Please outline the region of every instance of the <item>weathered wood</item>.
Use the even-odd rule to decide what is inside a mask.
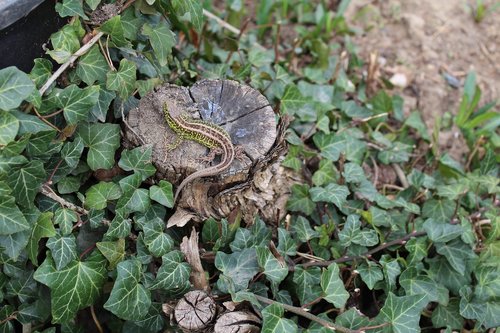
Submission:
[[[200,290],[196,290],[186,293],[184,296],[176,305],[174,311],[174,316],[177,323],[183,330],[190,331],[199,331],[211,325],[214,318],[215,318],[217,307],[214,300],[205,292]]]
[[[279,161],[286,150],[283,138],[286,126],[286,122],[277,127],[276,116],[266,98],[258,91],[250,87],[231,80],[205,80],[195,84],[190,88],[167,84],[159,87],[142,98],[138,108],[131,110],[127,118],[124,130],[126,141],[124,146],[153,145],[153,163],[157,169],[156,179],[166,179],[173,183],[175,188],[187,175],[210,166],[201,159],[209,154],[209,149],[194,141],[184,141],[175,150],[168,150],[167,146],[175,142],[176,136],[164,120],[163,107],[165,103],[174,115],[186,113],[193,118],[210,122],[222,127],[228,132],[234,145],[240,146],[244,152],[243,159],[234,161],[221,175],[194,180],[183,189],[174,215],[170,218],[168,226],[182,226],[190,220],[201,221],[209,217],[219,218],[225,216],[238,207],[249,210],[244,215],[245,221],[251,221],[256,213],[270,219],[282,218],[290,184],[280,179],[276,184],[272,183],[275,176],[282,177],[284,169],[279,166]],[[219,156],[209,165],[214,165],[220,162]],[[269,202],[268,211],[263,212]],[[260,197],[259,192],[265,195]]]
[[[260,332],[261,321],[258,317],[253,314],[249,312],[242,311],[226,312],[218,318],[215,325],[214,329],[214,333],[256,333]]]

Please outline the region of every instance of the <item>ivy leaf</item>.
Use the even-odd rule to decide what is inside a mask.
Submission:
[[[88,18],[85,14],[83,10],[82,0],[63,0],[62,3],[56,3],[55,9],[59,14],[60,17],[76,16],[80,16],[82,18],[86,20],[88,20]]]
[[[300,92],[296,85],[290,84],[286,86],[285,90],[281,99],[281,110],[285,113],[290,115],[294,115],[296,113],[310,101],[310,97],[304,97]]]
[[[311,195],[311,199],[315,202],[327,202],[335,204],[338,208],[342,208],[342,206],[346,203],[346,199],[349,194],[349,189],[345,186],[339,185],[334,183],[330,183],[325,187],[313,187],[310,191]]]
[[[117,72],[107,72],[106,88],[113,91],[116,91],[121,99],[126,100],[130,96],[133,91],[135,86],[136,76],[136,64],[126,59],[121,59],[119,69]]]
[[[142,32],[144,35],[149,37],[149,40],[157,58],[160,66],[166,66],[168,62],[168,56],[171,54],[172,48],[175,44],[175,36],[172,32],[164,22],[165,21],[161,21],[157,25],[153,27],[147,23],[143,26]],[[183,3],[187,3],[190,1],[180,1]],[[201,5],[197,5],[201,7]]]
[[[109,169],[113,167],[114,163],[114,155],[116,150],[120,145],[120,127],[116,124],[81,124],[77,131],[77,135],[83,139],[85,146],[90,148],[87,155],[87,163],[92,170],[103,169]]]
[[[349,215],[343,228],[338,234],[340,242],[344,247],[348,247],[352,243],[364,246],[373,246],[378,244],[378,237],[376,231],[372,229],[361,230],[361,223],[358,215]]]
[[[151,307],[149,308],[148,312],[144,318],[140,320],[133,321],[134,324],[144,329],[148,332],[157,332],[161,331],[165,324],[164,316],[165,317],[164,313],[162,309],[162,303],[152,303]]]
[[[85,0],[85,1],[92,11],[94,11],[97,7],[101,1],[102,0]]]
[[[28,114],[18,111],[11,111],[10,114],[14,115],[19,122],[19,128],[18,135],[22,135],[28,133],[36,133],[44,131],[49,131],[54,129],[48,125],[40,120],[37,116]]]
[[[455,200],[469,191],[469,184],[465,182],[461,182],[457,183],[448,185],[440,186],[437,188],[439,196],[445,198],[449,200]]]
[[[445,244],[441,243],[436,243],[436,249],[438,253],[445,256],[449,263],[457,272],[461,274],[465,274],[466,264],[466,260],[471,259],[476,257],[475,253],[472,250],[469,245],[466,244],[459,239],[455,240]]]
[[[288,274],[288,266],[283,262],[281,262],[277,259],[276,259],[268,248],[262,247],[258,246],[260,247],[256,247],[257,259],[259,265],[263,270],[263,272],[269,281],[278,284],[284,280]]]
[[[421,135],[423,139],[429,142],[431,140],[426,126],[421,116],[421,112],[413,111],[415,112],[411,112],[407,119],[406,119],[404,124],[413,128]]]
[[[343,175],[347,183],[359,183],[366,179],[366,177],[363,170],[361,166],[355,163],[345,163],[344,168]]]
[[[320,162],[319,168],[318,169],[314,174],[312,178],[314,185],[320,186],[335,181],[335,171],[334,169],[331,161],[324,159],[323,158]]]
[[[287,209],[291,211],[297,211],[302,212],[308,215],[312,214],[315,206],[309,197],[309,186],[307,185],[294,184],[291,188],[292,194],[287,203]]]
[[[73,25],[68,24],[58,31],[52,34],[50,38],[54,49],[46,52],[58,63],[61,64],[67,61],[80,47],[80,43],[78,34]]]
[[[297,245],[291,236],[289,231],[282,228],[278,228],[278,248],[279,252],[288,256],[292,256],[296,255],[297,249]]]
[[[400,284],[405,290],[407,295],[416,295],[421,294],[426,296],[426,302],[434,302],[438,301],[438,294],[437,283],[427,276],[418,273],[417,269],[414,267],[410,267],[401,274],[399,280]]]
[[[97,103],[99,95],[99,86],[92,86],[82,89],[73,84],[63,90],[57,89],[54,92],[54,99],[57,106],[64,109],[64,116],[69,125],[75,124],[83,120],[86,120],[92,107]]]
[[[344,307],[346,303],[350,296],[346,290],[343,282],[339,275],[340,272],[337,263],[333,263],[326,268],[328,269],[324,269],[321,275],[321,282],[320,284],[325,296],[323,298],[335,306],[335,307],[340,309]]]
[[[106,79],[106,74],[108,70],[108,65],[104,57],[101,53],[99,47],[99,46],[95,45],[90,48],[90,50],[79,59],[78,64],[76,70],[76,74],[89,86],[93,85],[97,81],[101,83],[105,83]]]
[[[136,83],[136,87],[138,92],[142,99],[146,94],[150,92],[156,87],[161,84],[161,80],[158,78],[151,78],[153,79],[143,80],[137,80]]]
[[[335,320],[337,325],[355,330],[365,326],[369,326],[369,322],[368,317],[364,316],[360,311],[355,308],[350,308],[350,309],[337,316]],[[318,331],[322,333],[322,331]]]
[[[141,175],[143,180],[150,176],[154,174],[156,170],[151,163],[152,147],[150,146],[146,148],[140,147],[130,150],[124,150],[122,153],[121,158],[118,164],[123,170],[128,171],[133,171]]]
[[[18,132],[19,128],[19,120],[15,116],[10,113],[0,110],[0,145],[5,145],[14,140]]]
[[[98,249],[108,261],[110,265],[109,266],[110,270],[114,269],[118,263],[122,261],[125,255],[125,239],[121,238],[114,242],[110,241],[102,242],[96,242],[96,246]]]
[[[9,196],[8,197],[0,196],[0,235],[8,235],[12,234],[29,229],[30,229],[30,225],[22,213],[17,206],[13,197]]]
[[[321,151],[321,156],[327,159],[336,162],[340,157],[340,153],[344,154],[347,160],[360,164],[361,164],[363,156],[366,150],[366,145],[363,141],[359,140],[360,134],[358,131],[346,131],[348,130],[338,133],[325,134],[321,132],[318,133],[313,136],[313,140],[316,145]]]
[[[73,235],[68,236],[64,236],[56,235],[55,237],[51,237],[47,242],[47,246],[52,252],[52,256],[54,259],[57,271],[64,269],[70,262],[77,258],[76,245],[76,241]]]
[[[41,238],[47,238],[52,237],[56,235],[56,231],[52,223],[53,212],[45,212],[35,216],[34,217],[36,220],[32,229],[27,247],[28,256],[31,261],[34,265],[38,265],[38,259],[37,261],[38,251],[38,244]]]
[[[459,330],[463,327],[464,321],[460,314],[459,309],[459,299],[451,299],[447,306],[440,304],[433,310],[431,319],[433,324],[436,328],[448,326],[455,330]]]
[[[121,188],[117,184],[109,182],[102,182],[102,181],[97,184],[92,186],[88,189],[86,193],[86,197],[85,206],[89,208],[98,210],[106,208],[108,201],[115,200],[121,197],[122,193]]]
[[[262,311],[263,320],[262,329],[262,333],[293,333],[298,332],[298,328],[296,323],[289,319],[283,318],[284,310],[282,306],[277,303],[265,307]]]
[[[35,90],[35,85],[29,77],[29,76],[15,67],[11,66],[0,70],[0,108],[6,111],[12,109],[17,108],[21,103],[24,100]]]
[[[482,266],[474,271],[477,282],[474,293],[480,299],[485,299],[497,297],[500,295],[500,271],[495,268]]]
[[[439,169],[444,176],[449,176],[457,178],[464,175],[464,173],[463,166],[449,155],[448,153],[444,153],[440,158],[439,163]]]
[[[18,261],[17,260],[20,254],[26,247],[29,241],[29,237],[30,233],[29,230],[22,231],[7,235],[0,235],[0,253],[4,253],[4,254],[14,261]]]
[[[446,258],[442,256],[440,256],[432,260],[427,259],[429,264],[429,268],[427,271],[428,275],[436,281],[438,281],[444,285],[452,293],[458,295],[461,288],[465,285],[471,284],[471,274],[460,274],[453,268],[451,266]]]
[[[460,290],[460,295],[461,297],[459,305],[460,313],[464,318],[482,321],[484,317],[486,312],[486,308],[487,304],[483,301],[479,301],[473,297],[473,292],[470,286],[465,285]]]
[[[53,66],[51,61],[49,59],[41,58],[35,58],[34,61],[34,65],[29,76],[35,84],[37,89],[41,88],[44,83],[48,80],[52,73]]]
[[[382,309],[379,315],[383,320],[390,323],[394,333],[410,333],[414,332],[416,333],[420,332],[419,322],[420,318],[420,313],[427,304],[426,297],[425,295],[418,295],[397,297],[390,291]]]
[[[309,241],[310,239],[319,237],[319,236],[318,232],[312,229],[310,224],[308,220],[302,216],[298,216],[292,225],[292,229],[295,233],[299,241],[304,243],[305,242]]]
[[[334,162],[338,160],[342,151],[343,151],[344,146],[340,140],[336,139],[335,134],[326,134],[320,132],[313,136],[313,140],[315,144],[321,151],[321,155],[327,159]]]
[[[115,216],[111,222],[107,232],[106,232],[105,236],[111,239],[118,239],[126,237],[130,234],[131,228],[131,222],[129,218],[127,218],[127,213],[122,209],[116,209]]]
[[[401,269],[398,263],[398,259],[393,259],[388,255],[383,255],[379,261],[380,265],[381,264],[384,276],[385,282],[388,286],[391,291],[396,285],[396,278],[400,275],[401,271]]]
[[[13,170],[7,179],[7,183],[12,190],[17,203],[22,206],[28,208],[32,207],[34,199],[41,185],[46,178],[46,173],[44,169],[42,161],[38,160],[33,160],[21,167]]]
[[[423,227],[427,234],[430,240],[437,243],[445,243],[458,237],[463,234],[464,231],[461,225],[454,225],[447,223],[438,222],[431,218],[427,219],[423,225]]]
[[[187,285],[189,285],[189,278],[191,270],[191,267],[188,263],[184,262],[184,257],[182,252],[176,250],[168,253],[162,257],[162,265],[158,270],[156,278],[150,289],[160,289],[167,291],[175,291],[183,288]]]
[[[151,305],[151,296],[149,291],[140,283],[141,277],[141,261],[133,259],[120,262],[117,267],[117,277],[109,298],[104,305],[105,309],[111,312],[120,318],[126,320],[139,320],[145,317]]]
[[[223,273],[223,275],[230,283],[235,292],[243,290],[247,288],[250,281],[259,271],[258,262],[257,263],[255,248],[248,248],[241,251],[236,251],[230,254],[225,253],[220,251],[216,253],[215,264],[216,268]],[[220,278],[217,283],[218,288],[223,292],[227,292],[230,288],[229,284],[225,283],[224,279]]]
[[[171,208],[173,207],[173,197],[172,184],[169,182],[164,180],[160,180],[159,185],[160,186],[154,185],[149,188],[149,195],[151,199],[157,202],[166,207]]]
[[[375,263],[368,261],[367,263],[363,263],[356,268],[358,269],[356,269],[359,273],[361,277],[361,278],[366,284],[370,290],[373,290],[373,286],[374,287],[376,282],[384,280],[383,279],[383,275],[382,271],[379,266]]]
[[[182,20],[186,21],[191,22],[196,31],[199,33],[201,32],[204,22],[203,9],[202,5],[199,1],[195,0],[173,0],[172,5],[174,9],[177,16]]]
[[[107,113],[110,105],[113,100],[117,97],[115,92],[111,92],[107,90],[103,87],[101,87],[98,101],[91,110],[91,119],[95,118],[96,119],[102,122],[105,122]],[[89,118],[89,122],[92,122]]]
[[[72,232],[73,224],[73,223],[78,221],[78,217],[76,213],[72,210],[67,208],[58,208],[55,213],[54,220],[55,223],[59,225],[60,231],[62,235],[68,235]]]
[[[322,291],[320,286],[321,276],[321,271],[319,267],[312,267],[306,269],[300,266],[297,266],[293,275],[293,281],[295,286],[295,290],[301,305],[307,304],[318,298],[322,296]]]
[[[353,243],[364,246],[370,247],[378,244],[378,236],[376,231],[372,229],[367,229],[369,230],[364,229],[366,230],[363,230],[357,235],[352,239]]]
[[[139,30],[143,24],[143,20],[139,17],[136,17],[134,13],[136,11],[132,8],[129,8],[122,13],[122,21],[124,37],[129,40],[133,41],[137,40],[137,35]]]
[[[439,222],[449,223],[453,214],[454,214],[456,204],[453,201],[444,199],[438,200],[434,199],[430,199],[425,202],[422,209],[422,216],[425,218],[431,218]]]
[[[390,147],[384,149],[378,152],[377,157],[381,162],[387,165],[393,163],[400,163],[409,161],[410,154],[412,150],[412,146],[398,141],[391,143]]]
[[[43,157],[47,158],[60,151],[63,144],[61,141],[56,141],[55,137],[57,131],[51,130],[44,132],[40,132],[32,135],[26,147],[26,153],[30,158],[39,157]]]
[[[148,190],[140,188],[139,189],[135,189],[129,199],[125,207],[128,211],[133,212],[146,212],[149,207],[150,207],[151,203],[149,198],[149,194]]]
[[[61,150],[61,156],[70,168],[75,168],[78,164],[82,153],[84,148],[83,140],[79,137],[75,137],[77,138],[72,142],[67,141]]]
[[[123,25],[121,21],[121,15],[116,15],[111,18],[101,25],[100,30],[110,36],[113,43],[118,47],[127,45],[127,41],[124,37],[124,29]]]
[[[78,310],[94,304],[97,300],[107,277],[106,270],[101,257],[97,256],[92,256],[84,262],[75,260],[73,261],[62,270],[58,271],[55,266],[53,259],[48,255],[44,262],[36,271],[34,275],[34,279],[39,282],[48,286],[51,290],[51,301],[52,321],[55,323],[66,323],[74,318]]]
[[[168,252],[173,248],[174,242],[172,238],[167,234],[163,232],[165,224],[161,218],[155,218],[150,221],[143,226],[144,236],[144,242],[151,253],[156,257],[160,257],[164,255]]]

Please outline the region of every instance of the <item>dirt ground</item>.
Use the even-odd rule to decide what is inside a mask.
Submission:
[[[477,81],[482,91],[482,105],[500,98],[500,8],[487,14],[481,22],[475,22],[471,5],[475,4],[476,0],[448,0],[444,1],[428,0],[352,0],[345,15],[350,25],[359,30],[353,40],[364,59],[369,59],[370,54],[377,52],[379,57],[380,75],[401,85],[396,90],[405,100],[405,111],[419,110],[430,131],[437,116],[443,116],[446,112],[456,114],[463,89],[463,83],[468,72],[474,70],[477,76]],[[442,152],[446,151],[459,161],[463,161],[467,148],[458,131],[453,128],[440,133],[439,144]],[[458,88],[451,86],[444,76],[457,79]],[[487,5],[495,2],[486,0]]]

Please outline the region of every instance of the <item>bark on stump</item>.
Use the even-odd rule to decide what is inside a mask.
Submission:
[[[209,166],[200,159],[208,155],[209,149],[198,143],[191,141],[184,141],[178,148],[168,151],[167,146],[175,141],[176,135],[167,125],[164,118],[163,107],[165,103],[174,115],[186,113],[193,118],[208,121],[224,128],[229,134],[234,145],[241,146],[245,154],[241,161],[235,160],[221,175],[196,179],[184,188],[177,203],[177,210],[168,222],[168,226],[182,226],[190,220],[202,221],[209,217],[219,218],[228,216],[235,208],[240,208],[243,217],[246,222],[251,222],[257,213],[265,219],[278,219],[283,217],[290,187],[295,181],[291,178],[284,177],[285,170],[279,165],[286,149],[283,138],[286,125],[282,120],[277,127],[276,117],[266,98],[255,89],[230,80],[203,80],[189,88],[168,84],[161,86],[145,96],[139,103],[139,107],[130,111],[125,130],[126,146],[153,145],[153,163],[157,170],[156,179],[166,179],[173,183],[175,189],[186,176]],[[219,156],[210,165],[214,165],[220,162]]]

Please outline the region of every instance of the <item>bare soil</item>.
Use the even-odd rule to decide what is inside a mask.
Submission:
[[[377,53],[381,76],[391,80],[397,73],[401,86],[395,91],[405,99],[405,112],[418,110],[430,131],[437,117],[442,117],[447,113],[453,115],[457,112],[463,89],[463,83],[468,72],[472,70],[477,73],[477,81],[483,93],[481,105],[500,99],[500,9],[488,13],[480,23],[475,22],[471,5],[475,4],[476,0],[386,0],[382,1],[370,0],[352,0],[345,16],[350,26],[356,29],[357,33],[353,41],[358,48],[363,59],[369,59],[370,55]],[[462,161],[468,149],[458,131],[453,127],[440,133],[439,145],[442,152],[447,152],[458,161]],[[445,76],[457,79],[458,87],[452,87]],[[495,2],[486,0],[486,5],[491,5]]]

